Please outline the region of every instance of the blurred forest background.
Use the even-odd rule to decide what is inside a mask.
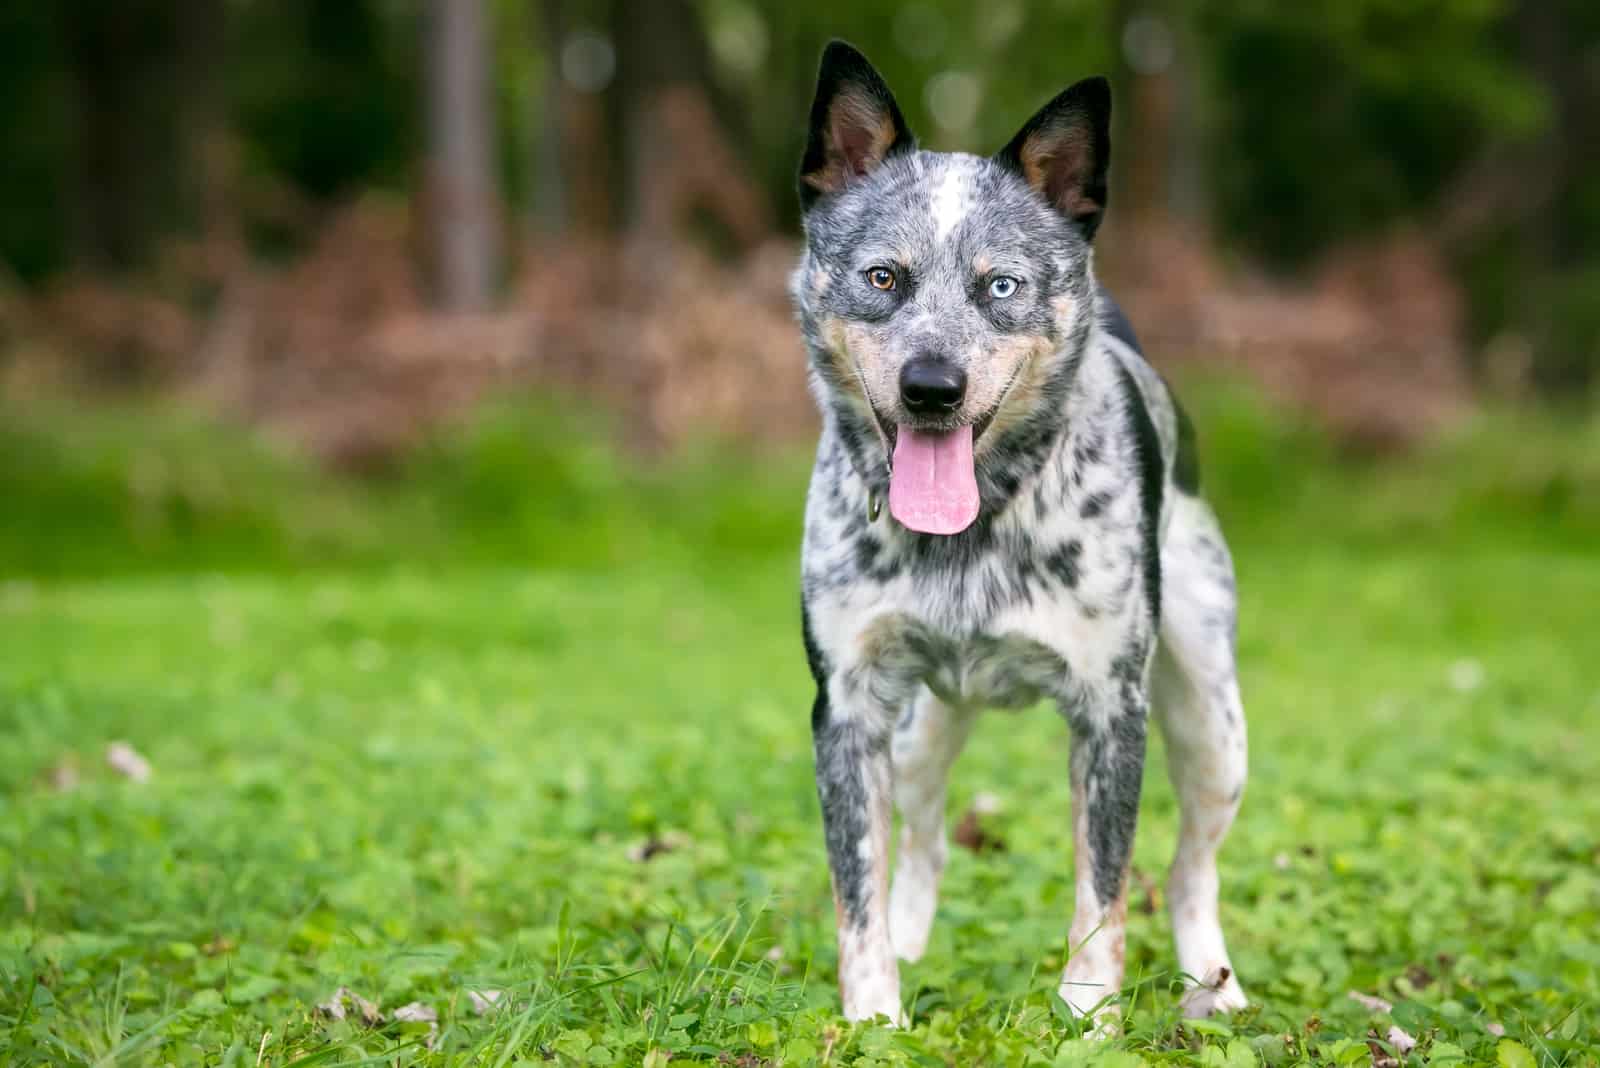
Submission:
[[[0,386],[15,396],[62,386],[168,392],[301,443],[342,467],[380,470],[440,421],[506,386],[573,392],[617,409],[630,442],[654,448],[710,433],[752,439],[804,439],[814,419],[784,289],[798,231],[793,176],[819,48],[833,35],[851,39],[881,67],[926,146],[992,152],[1056,89],[1093,71],[1112,74],[1118,100],[1111,208],[1100,261],[1159,363],[1223,365],[1362,449],[1397,448],[1489,395],[1592,410],[1600,365],[1600,6],[1589,0],[1363,0],[1293,4],[1256,0],[810,0],[59,0],[0,8],[0,205]]]
[[[1593,634],[1600,564],[1600,0],[0,0],[0,844],[0,1065],[890,1064],[1594,1066],[1600,972],[1600,667]],[[1251,786],[1225,855],[1224,923],[1254,1008],[1228,1021],[1179,1025],[1160,879],[1181,815],[1158,758],[1149,763],[1131,886],[1125,1035],[1091,1051],[1056,994],[1072,869],[1062,845],[1069,741],[1056,716],[1009,716],[965,756],[950,793],[954,843],[930,956],[903,973],[912,1029],[841,1028],[794,583],[816,418],[786,287],[800,241],[795,177],[820,51],[833,36],[854,41],[883,71],[924,145],[993,153],[1060,87],[1099,71],[1115,83],[1113,187],[1096,263],[1195,418],[1206,486],[1239,564],[1239,659],[1251,717]]]

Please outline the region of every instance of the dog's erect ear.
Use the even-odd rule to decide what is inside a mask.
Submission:
[[[884,80],[859,51],[837,39],[828,45],[822,55],[815,98],[812,106],[807,144],[799,174],[799,188],[802,205],[807,210],[820,196],[841,192],[849,183],[871,172],[890,155],[914,149],[915,142]]]
[[[1091,241],[1104,215],[1107,197],[1107,171],[1109,166],[1111,95],[1108,81],[1101,76],[1078,82],[1055,97],[1030,119],[995,160],[1019,174],[1057,210],[1073,221],[1085,238]]]

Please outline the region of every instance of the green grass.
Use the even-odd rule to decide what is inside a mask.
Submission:
[[[1066,730],[1046,709],[985,717],[954,777],[951,819],[981,790],[998,795],[1000,852],[953,851],[929,956],[902,971],[916,1026],[900,1033],[837,1019],[830,903],[811,771],[807,679],[796,628],[796,546],[805,457],[718,450],[639,472],[575,423],[507,408],[449,436],[384,484],[349,485],[233,432],[161,409],[0,408],[0,1064],[146,1064],[694,1064],[1372,1064],[1367,1038],[1397,1023],[1420,1041],[1404,1062],[1595,1066],[1600,1016],[1600,555],[1600,430],[1489,420],[1399,465],[1348,460],[1235,389],[1210,386],[1193,395],[1210,485],[1236,544],[1244,603],[1240,655],[1252,733],[1252,784],[1224,857],[1224,924],[1253,1008],[1232,1019],[1185,1025],[1175,1017],[1173,957],[1158,887],[1176,828],[1159,746],[1152,752],[1131,897],[1127,1033],[1103,1046],[1084,1042],[1054,996],[1071,902]],[[383,1007],[378,1028],[320,1017],[313,1008],[343,985]],[[130,741],[155,767],[148,783],[119,778],[102,761],[112,740]],[[412,1000],[438,1011],[438,1029],[391,1018]],[[505,990],[498,1010],[476,1014],[468,990]],[[1392,1017],[1361,1007],[1351,989],[1393,1001]],[[76,763],[77,787],[52,787],[52,770]]]

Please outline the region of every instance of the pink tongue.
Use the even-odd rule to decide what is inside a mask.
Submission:
[[[931,534],[950,535],[963,531],[977,518],[980,502],[974,467],[972,426],[966,426],[950,432],[917,431],[903,426],[898,428],[889,493],[890,514],[910,530]]]

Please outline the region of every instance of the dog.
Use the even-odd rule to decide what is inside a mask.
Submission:
[[[993,157],[920,151],[885,81],[858,50],[835,41],[823,53],[798,182],[806,244],[791,284],[823,426],[806,504],[802,559],[802,633],[816,692],[812,713],[816,774],[837,920],[839,985],[844,1016],[906,1024],[896,958],[914,962],[925,952],[947,851],[943,811],[947,776],[980,709],[1053,701],[1070,726],[1076,902],[1059,996],[1097,1032],[1116,1029],[1124,967],[1126,891],[1150,710],[1163,731],[1182,821],[1167,888],[1187,1015],[1236,1010],[1247,1003],[1219,927],[1217,853],[1241,800],[1246,774],[1246,732],[1235,667],[1236,595],[1231,559],[1215,516],[1200,495],[1193,429],[1092,270],[1092,244],[1106,207],[1111,96],[1104,78],[1082,80],[1051,100]],[[902,818],[892,885],[890,881],[891,798]]]

